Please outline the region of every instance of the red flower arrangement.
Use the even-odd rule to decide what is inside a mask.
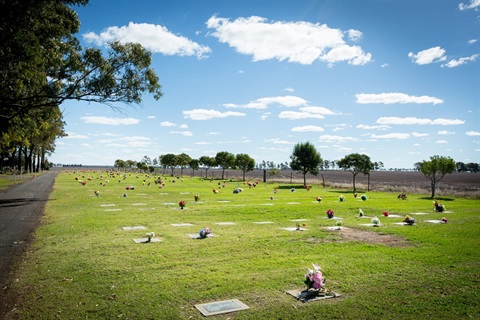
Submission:
[[[179,202],[179,205],[182,210],[183,210],[186,205],[186,202],[182,200],[182,201]]]
[[[327,216],[329,219],[333,218],[334,214],[334,211],[330,209],[326,211]]]
[[[442,223],[447,223],[448,221],[448,219],[444,217],[441,219]]]
[[[384,211],[383,214],[386,218],[387,217],[389,216],[389,212],[388,211]]]

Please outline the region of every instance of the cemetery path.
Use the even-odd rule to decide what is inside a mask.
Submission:
[[[49,201],[49,195],[53,189],[53,185],[58,172],[48,172],[4,191],[0,192],[0,319],[12,308],[15,303],[16,298],[10,289],[10,283],[13,281],[11,272],[20,261],[33,239],[33,234],[40,223],[43,216],[46,202]]]

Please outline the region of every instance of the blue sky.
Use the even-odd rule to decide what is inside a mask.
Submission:
[[[377,1],[359,0],[341,1],[265,0],[175,0],[163,1],[91,0],[86,7],[76,8],[82,25],[78,36],[83,46],[103,48],[108,41],[138,42],[152,52],[152,65],[159,77],[165,95],[158,102],[146,94],[140,107],[120,106],[120,112],[101,104],[69,102],[62,105],[68,137],[57,140],[56,152],[49,159],[55,163],[94,165],[112,165],[116,159],[140,161],[146,155],[153,158],[169,153],[185,153],[193,157],[212,156],[221,151],[248,154],[257,161],[289,162],[294,144],[308,141],[314,144],[324,160],[338,160],[350,153],[365,153],[374,161],[382,161],[386,168],[412,168],[413,164],[438,154],[466,163],[480,161],[480,0],[446,1]]]

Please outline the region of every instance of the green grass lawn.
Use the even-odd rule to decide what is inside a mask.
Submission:
[[[239,299],[251,309],[214,317],[220,319],[457,319],[480,318],[479,294],[480,282],[479,278],[480,212],[479,201],[452,197],[438,199],[447,206],[448,213],[433,213],[432,200],[422,195],[408,194],[408,200],[397,200],[397,194],[369,192],[367,202],[353,197],[351,192],[344,191],[346,202],[338,202],[341,191],[312,186],[311,190],[289,185],[260,183],[251,189],[241,181],[210,181],[197,178],[173,179],[166,176],[163,189],[154,183],[155,177],[129,175],[109,177],[99,172],[72,172],[59,174],[49,202],[43,225],[38,229],[33,247],[16,273],[14,286],[23,296],[22,304],[14,315],[20,319],[197,319],[205,318],[193,305],[221,300]],[[304,288],[304,273],[316,262],[322,267],[327,287],[343,296],[319,302],[303,303],[286,294],[287,290]],[[396,236],[403,241],[395,245],[350,240],[342,237],[339,231],[327,231],[324,227],[336,225],[336,220],[327,219],[325,212],[331,208],[342,221],[342,226]],[[187,234],[198,233],[202,227],[210,227],[215,237],[202,240],[193,240]],[[360,207],[367,216],[379,216],[381,227],[361,226],[371,220],[357,217]],[[141,238],[151,231],[160,239],[159,243],[135,244],[132,238]],[[417,212],[428,213],[424,215],[413,215],[418,223],[413,226],[400,225],[404,215]],[[287,231],[282,228],[296,227],[295,219],[307,219],[301,223],[305,231]],[[448,217],[448,224],[431,224],[422,220],[439,219]],[[131,231],[122,230],[126,226],[145,226],[147,230]],[[382,216],[383,211],[402,216],[396,218]],[[178,203],[181,199],[187,202],[185,209],[180,211]],[[173,227],[177,223],[189,223],[194,226]],[[234,195],[233,190],[239,186],[243,192]],[[233,222],[235,225],[216,225],[220,222]],[[194,194],[200,194],[199,203],[194,201]],[[75,178],[88,181],[83,186]],[[133,186],[135,190],[126,190],[126,186]],[[321,202],[315,201],[317,196],[323,197]],[[256,224],[267,221],[271,224]]]

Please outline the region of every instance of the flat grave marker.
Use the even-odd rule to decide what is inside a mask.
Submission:
[[[149,242],[147,242],[148,240],[148,238],[144,237],[146,238],[134,238],[133,241],[138,244],[141,243],[157,243],[162,241],[159,238],[155,237],[151,238]]]
[[[189,237],[193,239],[205,239],[205,238],[201,238],[199,233],[195,233],[197,234],[188,234]],[[212,238],[216,236],[215,235],[211,233],[207,235],[206,238]]]
[[[237,223],[231,222],[218,222],[214,224],[219,225],[225,225],[223,226],[228,225],[234,225]]]
[[[288,228],[282,228],[283,230],[290,231],[305,231],[309,229],[304,228],[290,227],[286,227]]]
[[[142,226],[131,226],[133,227],[128,226],[126,227],[122,227],[122,229],[127,231],[138,230],[146,230],[146,227]]]
[[[105,209],[105,212],[111,212],[122,211],[122,209]]]
[[[318,295],[309,295],[308,292],[309,291],[296,289],[297,290],[291,290],[286,292],[286,293],[303,302],[309,302],[325,300],[327,299],[340,297],[341,295],[335,292],[321,293]]]
[[[175,223],[170,225],[173,225],[171,226],[178,227],[193,226],[193,224],[189,223]]]
[[[275,222],[267,221],[263,221],[259,222],[253,222],[256,224],[272,224]]]
[[[238,311],[245,310],[249,309],[249,307],[237,299],[218,301],[214,302],[194,305],[201,313],[205,316],[210,316]]]

